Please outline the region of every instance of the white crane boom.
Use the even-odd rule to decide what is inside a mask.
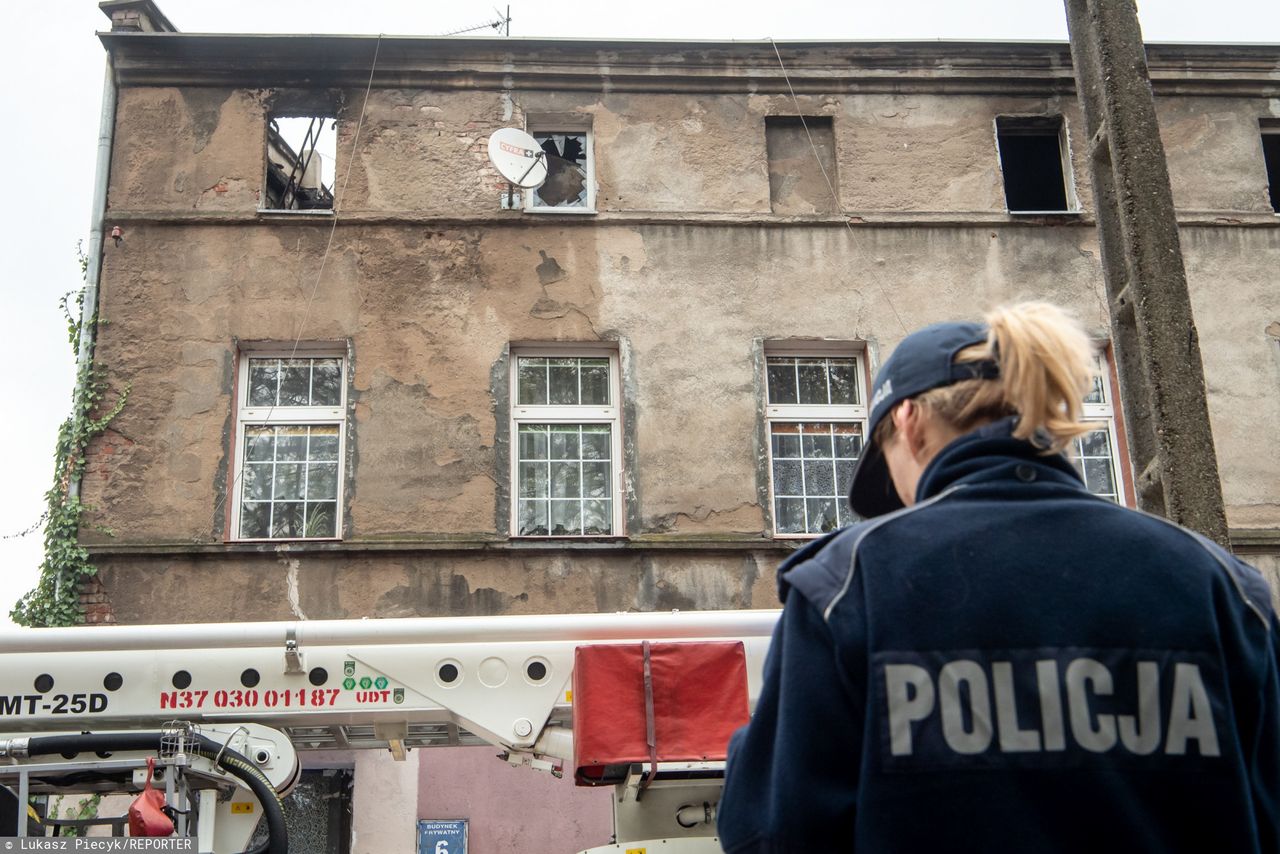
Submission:
[[[26,747],[53,733],[116,733],[127,740],[128,731],[157,730],[177,720],[224,734],[246,724],[258,735],[279,729],[295,749],[385,747],[400,759],[408,748],[484,741],[505,749],[511,762],[558,772],[559,763],[572,757],[572,671],[577,647],[603,643],[741,640],[746,657],[749,704],[753,707],[777,611],[726,611],[207,624],[13,630],[0,632],[0,760],[27,761]],[[287,740],[283,749],[262,750],[262,772],[276,788],[293,776]],[[630,808],[616,814],[617,823],[642,831],[654,824],[632,796]],[[719,765],[699,768],[698,801],[717,794]],[[659,790],[645,803],[664,808],[685,798]],[[208,756],[198,760],[207,776],[216,772]],[[707,839],[713,827],[682,834]],[[212,825],[215,816],[208,808],[200,820]],[[202,827],[201,840],[214,838],[209,827]],[[662,821],[678,830],[687,822]]]

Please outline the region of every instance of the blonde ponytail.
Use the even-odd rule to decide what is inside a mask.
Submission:
[[[1043,302],[1028,302],[996,308],[984,317],[990,331],[986,342],[965,348],[956,355],[955,363],[994,361],[1000,366],[997,379],[970,379],[925,391],[914,400],[962,435],[988,422],[1012,415],[1018,417],[1013,436],[1033,442],[1047,454],[1063,452],[1075,438],[1089,432],[1090,426],[1082,423],[1083,399],[1090,392],[1095,371],[1094,347],[1080,324],[1059,307]],[[878,427],[878,438],[885,442],[892,434],[892,419],[886,417]]]

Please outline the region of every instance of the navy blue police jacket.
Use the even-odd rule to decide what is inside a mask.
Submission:
[[[915,506],[842,529],[800,549],[778,571],[784,608],[767,657],[763,684],[752,722],[733,736],[717,823],[726,852],[1276,852],[1280,817],[1280,685],[1277,674],[1277,625],[1262,575],[1196,533],[1090,495],[1064,456],[1043,456],[1000,423],[961,437],[943,449],[923,473]]]

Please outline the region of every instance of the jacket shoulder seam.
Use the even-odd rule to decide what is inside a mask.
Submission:
[[[964,487],[964,484],[956,484],[925,501],[869,521],[853,541],[846,576],[841,588],[823,610],[822,614],[824,622],[828,622],[834,609],[844,597],[850,588],[856,571],[858,549],[863,540],[871,533],[890,521],[894,521],[938,502]]]

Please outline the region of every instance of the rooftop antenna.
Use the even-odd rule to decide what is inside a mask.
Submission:
[[[547,157],[538,142],[528,133],[518,128],[502,128],[491,134],[488,144],[488,153],[492,165],[508,183],[507,207],[514,209],[514,191],[516,187],[523,189],[536,189],[546,181],[548,173]]]

